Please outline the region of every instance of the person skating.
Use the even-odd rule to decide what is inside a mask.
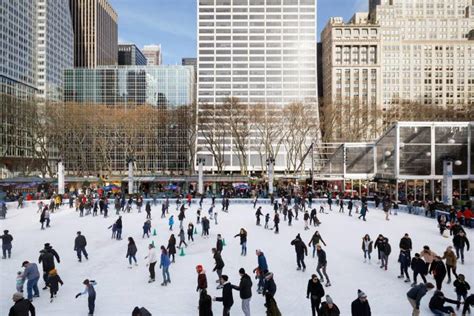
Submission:
[[[442,259],[446,259],[446,266],[448,278],[447,284],[451,284],[451,270],[453,274],[456,279],[458,276],[456,272],[457,257],[456,256],[451,246],[448,246],[446,250],[443,255]]]
[[[138,306],[135,306],[133,310],[132,311],[132,316],[152,316],[152,314],[144,307],[139,308]]]
[[[334,303],[332,298],[328,295],[326,295],[326,301],[321,304],[320,313],[320,315],[318,316],[340,316],[340,311],[337,305]]]
[[[367,296],[364,292],[359,289],[358,288],[358,293],[357,291],[358,297],[352,302],[351,307],[351,315],[354,316],[371,316],[371,310],[370,305],[368,301]]]
[[[148,239],[149,238],[151,233],[151,222],[150,220],[146,220],[144,223],[142,228],[143,230],[142,238],[144,238],[146,234]]]
[[[46,290],[48,285],[48,272],[53,269],[55,268],[55,264],[54,260],[56,259],[57,262],[60,263],[60,259],[58,253],[51,247],[49,243],[45,243],[44,248],[44,249],[40,251],[40,255],[38,259],[38,263],[42,263],[43,271],[43,279],[45,283],[43,290]]]
[[[176,239],[174,235],[175,234],[171,234],[170,239],[169,237],[167,248],[166,248],[168,252],[170,258],[172,258],[172,261],[170,262],[174,263],[175,262],[176,246]]]
[[[462,316],[467,316],[468,311],[470,314],[470,306],[474,306],[474,294],[470,294],[465,300],[464,303],[464,307],[462,312]]]
[[[256,195],[253,200],[253,207],[255,210],[256,206],[258,200],[258,196]]]
[[[384,237],[382,241],[378,246],[378,247],[380,251],[381,264],[380,268],[387,270],[388,266],[388,259],[391,252],[391,247],[389,243],[388,238]]]
[[[171,231],[173,230],[174,220],[174,215],[171,215],[169,218],[168,222],[169,230]]]
[[[23,271],[19,271],[17,272],[16,281],[16,288],[17,292],[19,292],[23,293],[23,291],[25,280],[24,273]]]
[[[316,316],[316,314],[320,315],[320,305],[322,297],[325,295],[325,291],[316,274],[312,274],[312,278],[308,281],[306,297],[308,300],[310,298],[312,315]]]
[[[420,275],[424,283],[428,283],[427,282],[425,275],[427,274],[426,266],[424,261],[421,257],[419,253],[415,253],[415,255],[412,259],[411,264],[411,268],[413,271],[413,281],[412,286],[418,285],[417,284],[417,276]]]
[[[189,222],[187,232],[187,237],[189,243],[191,241],[194,242],[194,236],[193,238],[194,232],[194,226],[191,222],[190,224]]]
[[[40,274],[37,266],[35,263],[31,263],[28,261],[24,261],[21,266],[25,269],[23,275],[25,280],[26,278],[27,282],[27,297],[29,301],[33,301],[33,297],[39,297],[39,290],[37,285],[40,277]],[[44,281],[47,282],[47,280]]]
[[[154,245],[149,243],[148,250],[149,248],[148,253],[145,259],[147,259],[147,266],[149,270],[149,274],[150,274],[148,283],[151,283],[155,281],[155,268],[157,260],[157,256]]]
[[[456,253],[457,257],[461,259],[461,263],[464,264],[464,249],[467,245],[467,251],[469,251],[470,247],[469,240],[468,240],[464,231],[461,231],[453,237],[453,244],[456,250]]]
[[[317,220],[317,212],[316,208],[313,208],[310,213],[309,225],[312,225],[317,226],[317,222],[320,222],[318,221]]]
[[[129,263],[129,267],[131,270],[132,266],[132,260],[135,261],[135,266],[139,266],[138,265],[136,257],[137,249],[134,239],[132,237],[128,237],[128,241],[126,257],[128,259]]]
[[[122,216],[119,216],[119,217],[115,223],[116,231],[116,238],[117,240],[121,240],[122,238],[121,239],[123,225],[122,220]]]
[[[317,247],[317,258],[318,256],[317,272],[320,277],[321,282],[324,282],[324,277],[326,277],[326,282],[325,286],[327,287],[331,286],[331,284],[328,276],[326,272],[327,264],[326,252],[323,250],[320,244],[318,244]],[[322,274],[321,272],[322,269]]]
[[[180,211],[178,215],[179,224],[179,228],[182,229],[183,227],[183,222],[186,217],[185,214],[185,208],[184,203],[181,207]]]
[[[407,252],[409,257],[411,257],[412,245],[412,241],[408,233],[405,233],[403,237],[401,239],[399,243],[399,248]]]
[[[165,218],[166,216],[166,210],[167,212],[166,204],[164,202],[160,205],[162,205],[161,208],[161,218]]]
[[[348,206],[347,207],[349,212],[348,216],[352,216],[352,213],[353,203],[352,196],[348,202]]]
[[[212,300],[211,296],[207,294],[207,290],[205,289],[200,292],[199,305],[199,309],[198,307],[199,312],[199,316],[213,316],[212,307]]]
[[[147,212],[146,219],[151,219],[151,205],[149,200],[146,204],[145,208],[146,214]]]
[[[87,279],[82,282],[85,286],[85,287],[84,291],[79,293],[75,295],[76,300],[79,296],[86,294],[88,295],[88,307],[89,311],[88,315],[91,316],[94,314],[95,307],[96,293],[94,286],[97,285],[96,281]]]
[[[84,235],[82,235],[80,231],[78,231],[74,243],[74,249],[76,252],[78,259],[79,262],[83,261],[82,260],[82,253],[86,259],[87,261],[88,259],[88,254],[85,247],[86,247],[87,243],[86,239]]]
[[[307,210],[304,213],[303,217],[304,221],[304,230],[309,230],[309,220],[310,216]]]
[[[240,268],[239,270],[239,274],[241,278],[240,281],[239,286],[233,285],[232,284],[232,289],[240,291],[239,292],[239,294],[242,301],[242,303],[241,307],[243,312],[245,316],[250,316],[250,302],[252,294],[252,289],[251,291],[252,283],[250,276],[245,272],[244,268]]]
[[[12,299],[14,301],[14,305],[10,308],[8,316],[34,316],[36,315],[36,311],[34,306],[30,300],[24,298],[23,294],[19,292],[17,292],[13,294]]]
[[[0,237],[2,240],[2,259],[6,259],[8,255],[9,260],[11,258],[11,254],[12,244],[13,238],[11,234],[9,234],[9,230],[4,230],[4,234],[0,236]]]
[[[223,316],[229,316],[230,314],[231,307],[233,306],[234,300],[233,301],[232,287],[231,283],[228,280],[228,276],[226,275],[222,275],[220,279],[220,283],[222,284],[222,296],[220,297],[214,297],[213,301],[219,301],[223,303]]]
[[[166,248],[162,245],[160,249],[161,249],[160,262],[160,269],[162,269],[163,283],[160,285],[164,286],[168,286],[167,285],[172,282],[170,280],[169,267],[171,263],[170,258],[168,255]]]
[[[215,260],[215,265],[213,269],[213,272],[216,272],[218,277],[218,278],[215,283],[219,283],[219,286],[216,288],[218,289],[222,288],[222,284],[220,284],[222,273],[222,271],[225,265],[220,253],[216,248],[212,248],[213,259]]]
[[[384,199],[383,204],[383,210],[385,214],[385,218],[388,222],[389,220],[389,214],[391,206],[391,202],[390,201],[387,196],[387,198]]]
[[[241,252],[241,256],[246,256],[247,252],[247,231],[243,228],[241,228],[239,233],[234,236],[234,238],[238,237],[240,238]]]
[[[268,270],[268,266],[265,255],[264,254],[260,249],[257,249],[256,252],[258,263],[258,265],[253,271],[256,275],[259,280],[258,284],[257,293],[262,294],[263,290],[264,280],[264,275]]]
[[[366,214],[368,210],[367,204],[363,203],[362,204],[359,217],[358,218],[358,219],[362,218],[364,222],[365,220],[366,222]],[[356,211],[357,213],[357,208]]]
[[[415,286],[410,289],[407,293],[407,298],[411,305],[413,309],[412,314],[412,316],[419,316],[420,314],[420,305],[421,299],[425,296],[428,291],[434,288],[434,285],[431,283],[422,283],[420,284]]]
[[[325,246],[326,246],[326,244],[319,232],[320,231],[315,231],[315,232],[312,237],[308,244],[308,246],[313,248],[313,252],[312,256],[314,259],[315,255],[317,246],[320,242]]]
[[[49,271],[49,275],[48,282],[50,290],[50,302],[53,302],[53,298],[55,298],[59,289],[59,285],[60,283],[62,287],[64,284],[62,280],[58,274],[56,269],[53,269]]]
[[[268,223],[269,223],[270,218],[270,214],[268,212],[265,216],[265,222],[264,229],[268,229],[269,227]]]
[[[445,265],[442,260],[440,256],[436,256],[430,267],[430,271],[429,269],[430,274],[432,274],[436,282],[436,287],[438,291],[441,291],[444,278],[445,278],[447,273]]]
[[[364,256],[364,263],[367,262],[367,257],[368,259],[370,264],[371,257],[371,253],[373,248],[373,241],[371,241],[370,236],[367,234],[363,237],[362,242],[362,248],[361,246]]]
[[[275,234],[278,234],[279,232],[279,222],[280,224],[279,214],[276,212],[274,216],[274,224]]]
[[[261,205],[260,208],[259,206],[255,214],[256,218],[256,225],[258,226],[262,225],[260,223],[260,217],[264,215],[263,214],[261,210],[262,210],[262,209]]]
[[[209,233],[210,223],[209,219],[205,216],[204,216],[201,221],[202,229],[202,236],[205,238],[209,238]]]
[[[187,247],[187,243],[185,241],[185,233],[183,228],[180,228],[179,237],[180,241],[178,247],[179,248],[181,248],[181,245],[184,244],[186,248]]]
[[[421,258],[422,257],[425,262],[425,274],[427,274],[430,270],[430,266],[434,259],[437,255],[434,251],[430,250],[429,246],[425,245],[424,247],[423,245],[423,249],[420,253]]]
[[[466,301],[468,292],[470,290],[470,286],[468,282],[465,280],[465,276],[463,274],[459,274],[456,279],[453,283],[454,288],[457,295],[457,300],[461,302],[461,297],[464,301]],[[458,303],[457,308],[459,311],[460,306]]]
[[[291,246],[292,244],[295,248],[297,267],[298,272],[301,268],[304,273],[306,266],[304,261],[304,257],[308,255],[308,253],[307,248],[305,244],[302,240],[300,234],[298,234],[295,239],[291,241]]]
[[[206,290],[208,285],[207,283],[207,279],[205,271],[202,265],[197,265],[196,267],[196,271],[198,275],[197,282],[197,286],[196,291],[201,291]]]
[[[410,266],[411,260],[409,253],[409,251],[401,248],[399,256],[398,261],[400,264],[400,274],[397,278],[403,278],[404,276],[406,277],[405,282],[410,282],[410,278],[408,272],[408,267]]]
[[[291,207],[288,211],[288,226],[292,226],[292,220],[294,217],[294,215],[292,210]]]
[[[442,316],[447,314],[450,315],[455,315],[455,312],[453,307],[449,306],[445,306],[445,303],[449,303],[457,305],[461,302],[451,299],[445,297],[443,292],[436,290],[431,298],[429,303],[429,307],[433,314],[437,316]]]
[[[277,288],[276,284],[274,280],[274,276],[272,272],[267,271],[264,276],[264,278],[263,293],[262,291],[263,296],[267,296],[268,295],[272,297],[274,297],[276,293],[277,289]]]
[[[339,212],[342,213],[340,212],[344,213],[344,202],[342,198],[341,198],[339,202],[339,207],[340,205]]]

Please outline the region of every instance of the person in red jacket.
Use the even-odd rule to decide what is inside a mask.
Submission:
[[[202,265],[197,265],[196,268],[196,272],[198,273],[197,286],[196,291],[201,291],[207,289],[207,278],[205,272]]]

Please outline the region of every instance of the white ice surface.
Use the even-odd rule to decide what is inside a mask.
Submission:
[[[197,315],[198,295],[195,290],[197,281],[195,266],[200,263],[206,267],[210,296],[221,296],[221,290],[215,290],[216,274],[212,272],[214,264],[211,251],[215,244],[217,234],[221,232],[227,244],[222,255],[225,263],[224,274],[229,275],[231,283],[239,284],[238,268],[243,267],[250,273],[257,265],[256,248],[263,249],[277,285],[276,300],[283,315],[310,315],[310,302],[306,298],[306,288],[309,277],[315,271],[317,260],[311,257],[312,249],[306,259],[307,269],[304,273],[296,270],[294,247],[289,244],[298,232],[307,243],[316,229],[312,227],[309,231],[304,231],[302,216],[290,227],[281,219],[280,235],[263,228],[264,218],[260,227],[255,226],[255,211],[250,204],[233,205],[231,200],[230,213],[219,212],[217,227],[211,222],[210,239],[200,237],[201,227],[197,226],[199,234],[195,236],[195,242],[185,249],[185,257],[177,256],[170,269],[172,283],[166,287],[161,286],[161,270],[156,269],[157,279],[156,283],[148,284],[148,272],[144,258],[147,253],[147,246],[153,239],[158,251],[161,244],[166,246],[170,233],[167,227],[168,219],[160,219],[161,205],[152,208],[152,228],[156,228],[158,234],[149,239],[142,239],[142,226],[146,216],[145,212],[138,214],[136,208],[129,214],[123,214],[123,241],[111,240],[111,230],[107,229],[117,218],[111,204],[108,218],[87,216],[80,218],[74,210],[64,206],[57,212],[51,215],[51,227],[41,232],[36,202],[28,202],[24,209],[16,210],[16,204],[10,204],[7,219],[0,221],[0,232],[7,228],[14,237],[12,259],[0,261],[0,315],[7,315],[12,302],[10,297],[15,291],[15,276],[24,260],[36,262],[44,243],[49,242],[59,253],[62,262],[57,265],[58,272],[65,283],[54,302],[49,303],[49,291],[42,291],[43,282],[41,277],[39,283],[41,298],[33,300],[38,315],[87,315],[87,297],[75,299],[74,295],[83,290],[82,280],[88,278],[97,280],[96,315],[130,315],[134,306],[144,306],[154,315]],[[325,289],[341,310],[341,315],[350,315],[350,305],[357,295],[357,289],[362,289],[368,296],[373,315],[411,315],[411,308],[405,296],[410,286],[399,279],[398,244],[404,233],[409,233],[413,241],[413,254],[427,244],[437,253],[441,255],[452,240],[439,235],[435,221],[421,216],[410,215],[402,213],[385,222],[382,210],[372,210],[367,214],[367,222],[333,211],[328,214],[319,214],[322,225],[318,228],[327,244],[328,274],[333,285]],[[379,268],[375,251],[371,264],[362,262],[361,239],[366,232],[374,239],[380,232],[388,237],[392,246],[388,271]],[[87,237],[87,250],[91,259],[79,263],[73,250],[74,237],[79,229]],[[137,241],[139,266],[129,270],[126,255],[128,235]],[[474,260],[471,251],[467,252],[465,265],[458,265],[458,273],[464,273],[468,281],[474,287]],[[253,277],[252,315],[265,315],[264,298],[256,293],[256,281]],[[239,238],[233,238],[243,226],[248,232],[248,256],[240,256]],[[234,305],[231,311],[233,315],[242,315],[239,294],[234,290]],[[432,315],[427,307],[432,291],[424,297],[421,306],[421,315]],[[191,220],[195,223],[197,207],[194,203],[187,212],[186,225]],[[456,298],[453,286],[445,283],[442,289],[449,298]],[[219,315],[223,312],[221,303],[213,302],[214,315]],[[171,208],[176,220],[174,232],[177,237],[178,230],[177,213],[173,204]],[[269,205],[263,205],[263,213],[274,213]],[[208,207],[204,207],[203,214],[207,214]],[[427,280],[435,282],[429,275]]]

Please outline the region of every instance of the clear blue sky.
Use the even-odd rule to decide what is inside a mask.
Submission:
[[[135,43],[140,48],[147,44],[162,44],[164,63],[169,64],[181,63],[181,57],[196,57],[196,6],[197,0],[108,0],[119,15],[119,41]],[[318,0],[318,35],[321,31],[330,16],[341,16],[346,20],[350,18],[354,12],[367,10],[368,0]]]

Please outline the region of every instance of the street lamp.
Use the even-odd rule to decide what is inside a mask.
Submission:
[[[269,187],[269,194],[272,195],[273,195],[273,170],[275,161],[273,157],[271,155],[270,157],[266,159],[266,162],[268,167],[267,171],[268,175]]]

